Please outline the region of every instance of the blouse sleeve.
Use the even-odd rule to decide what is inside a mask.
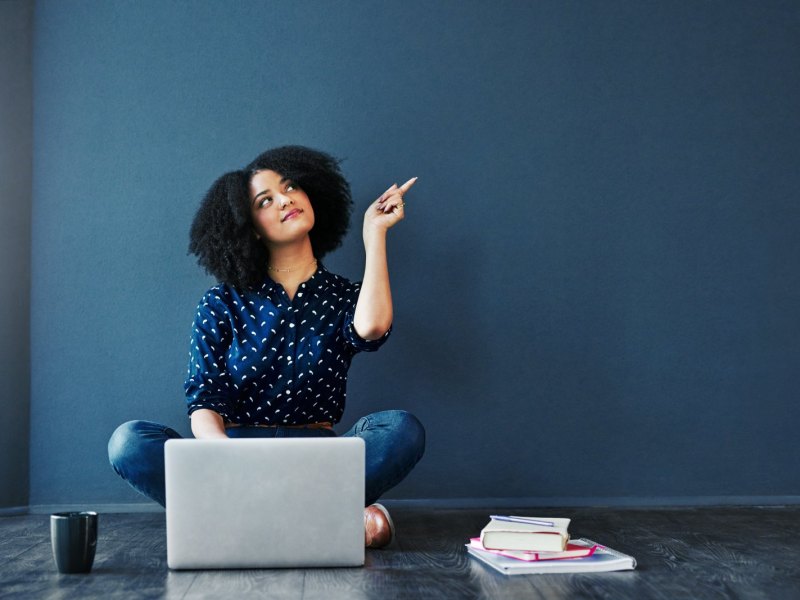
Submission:
[[[386,341],[391,334],[393,325],[379,338],[375,340],[367,340],[358,335],[354,327],[354,319],[355,309],[358,297],[360,291],[361,283],[359,282],[352,285],[348,300],[349,305],[346,311],[343,326],[343,334],[345,339],[352,348],[355,353],[364,351],[369,352],[377,351]]]
[[[230,377],[226,369],[225,354],[231,341],[230,324],[221,313],[212,309],[207,296],[199,304],[192,328],[188,374],[184,387],[189,415],[199,409],[209,409],[221,415],[225,422],[231,422],[232,408]]]

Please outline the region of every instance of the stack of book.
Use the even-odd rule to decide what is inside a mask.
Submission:
[[[492,515],[491,520],[481,531],[480,537],[472,538],[467,546],[469,554],[504,574],[597,572],[634,569],[636,564],[635,558],[583,538],[571,540],[568,530],[571,519],[561,518],[532,517]]]

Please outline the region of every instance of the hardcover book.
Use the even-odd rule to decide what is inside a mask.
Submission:
[[[479,538],[471,538],[470,543],[470,547],[525,561],[554,560],[569,558],[577,558],[591,555],[596,550],[597,546],[589,548],[572,543],[567,543],[567,548],[563,551],[545,552],[486,549],[481,543]]]
[[[503,517],[493,516],[491,521],[481,531],[480,540],[485,549],[500,550],[539,551],[565,551],[569,539],[568,528],[570,520],[565,518],[509,517]]]

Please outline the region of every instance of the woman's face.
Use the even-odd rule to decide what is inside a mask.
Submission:
[[[254,228],[263,243],[268,246],[279,245],[295,242],[306,237],[314,225],[314,213],[307,194],[290,180],[271,170],[263,170],[255,173],[250,180],[249,191],[251,202],[251,216]]]

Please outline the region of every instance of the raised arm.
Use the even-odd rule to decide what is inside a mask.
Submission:
[[[404,195],[416,181],[416,176],[399,187],[395,183],[369,206],[364,218],[363,235],[366,256],[364,277],[355,311],[353,325],[357,334],[365,340],[374,340],[380,338],[391,326],[393,319],[393,309],[387,261],[386,236],[388,229],[404,218]]]

